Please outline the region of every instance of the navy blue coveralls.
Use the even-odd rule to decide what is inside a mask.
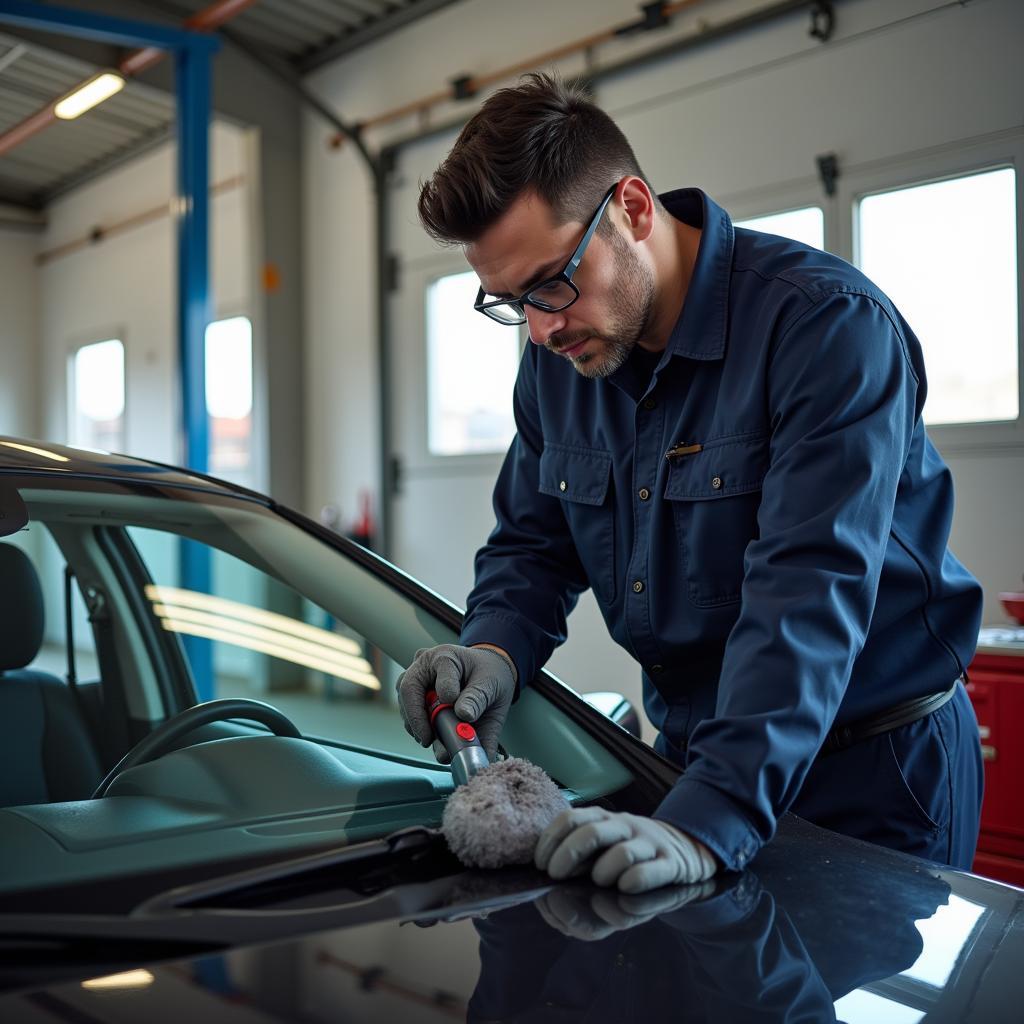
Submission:
[[[921,344],[888,298],[859,271],[838,258],[787,239],[734,227],[725,211],[698,189],[682,189],[660,197],[672,216],[703,230],[685,305],[664,352],[654,356],[639,349],[608,379],[586,380],[564,359],[529,344],[513,392],[517,429],[493,493],[497,525],[478,553],[461,643],[495,643],[510,653],[521,681],[531,680],[566,634],[566,618],[583,589],[592,588],[612,637],[642,665],[645,709],[659,734],[657,749],[687,769],[654,814],[705,842],[729,869],[741,869],[773,834],[777,817],[787,809],[834,830],[964,868],[971,864],[980,814],[982,775],[977,724],[962,685],[953,700],[928,717],[827,755],[817,756],[832,726],[858,722],[903,702],[948,689],[973,656],[981,617],[981,588],[946,547],[953,507],[952,477],[926,435],[921,416],[926,390]]]

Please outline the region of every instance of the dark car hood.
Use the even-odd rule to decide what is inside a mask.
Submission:
[[[9,917],[0,939],[6,947],[0,1018],[6,1021],[380,1021],[829,1021],[1016,1021],[1024,998],[1024,892],[850,840],[787,817],[778,835],[743,875],[726,876],[702,888],[672,888],[628,898],[581,881],[556,885],[530,868],[491,872],[439,872],[421,866],[406,879],[380,876],[357,885],[335,884],[249,887],[189,901],[150,901],[148,909],[118,922],[68,918],[50,934],[16,935]],[[147,972],[99,989],[82,980],[145,965]]]

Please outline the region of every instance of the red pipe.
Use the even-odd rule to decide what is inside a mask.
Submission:
[[[182,24],[183,28],[201,31],[209,31],[222,25],[253,5],[258,0],[220,0],[186,19]],[[153,66],[166,56],[166,51],[153,47],[147,47],[132,52],[120,62],[119,69],[125,77],[131,77]]]

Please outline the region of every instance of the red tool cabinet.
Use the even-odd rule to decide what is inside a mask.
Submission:
[[[973,866],[974,873],[1024,887],[1024,628],[982,629],[976,656],[970,667],[968,689],[979,723],[985,771],[985,790],[978,847]]]

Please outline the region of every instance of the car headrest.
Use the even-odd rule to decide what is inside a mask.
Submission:
[[[37,572],[27,555],[20,549],[10,544],[0,543],[0,672],[20,669],[31,663],[37,655],[42,643],[44,623],[44,609],[42,592]]]

